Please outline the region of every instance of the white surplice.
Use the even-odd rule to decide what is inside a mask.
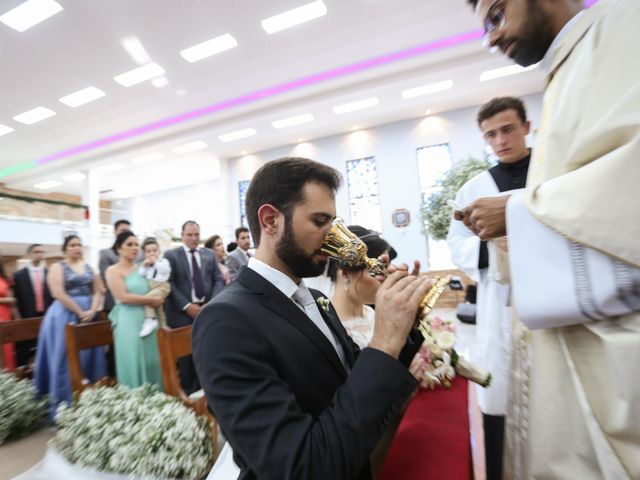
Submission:
[[[460,221],[452,219],[447,238],[454,264],[478,284],[476,307],[476,336],[472,358],[475,363],[492,374],[492,383],[488,388],[477,387],[478,401],[482,412],[489,415],[505,415],[507,409],[511,343],[512,313],[509,304],[510,288],[507,280],[498,272],[496,257],[498,252],[492,242],[488,242],[489,260],[489,267],[481,270],[478,267],[480,247],[480,239]],[[456,195],[456,204],[464,208],[478,198],[501,195],[490,173],[486,171],[477,175],[464,184]]]

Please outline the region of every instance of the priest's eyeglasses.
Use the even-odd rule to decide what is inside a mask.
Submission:
[[[496,49],[490,46],[489,36],[495,31],[503,28],[506,21],[504,0],[496,0],[488,10],[483,22],[484,34],[482,39],[482,43],[485,48],[489,48],[493,53]]]

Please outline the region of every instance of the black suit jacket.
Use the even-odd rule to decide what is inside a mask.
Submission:
[[[36,305],[35,294],[28,267],[24,267],[14,273],[13,277],[14,283],[13,289],[17,302],[18,310],[22,318],[29,318],[41,315],[45,312],[36,312]],[[47,269],[44,269],[44,294],[45,310],[49,307],[52,302],[52,298],[46,280],[48,272]]]
[[[340,321],[319,311],[344,348],[350,372],[346,371],[330,342],[301,310],[279,290],[252,269],[245,268],[236,281],[204,307],[196,319],[193,332],[193,355],[197,371],[211,408],[234,451],[234,460],[241,469],[240,479],[334,479],[370,479],[369,457],[392,419],[399,413],[418,383],[404,365],[381,351],[369,348],[361,352],[348,336]]]
[[[182,246],[166,251],[164,257],[169,261],[171,268],[171,275],[169,280],[171,284],[171,292],[165,304],[168,326],[172,328],[182,327],[192,324],[194,320],[182,309],[192,301],[191,293],[192,284],[189,264],[190,260]],[[225,284],[214,253],[210,249],[200,248],[198,252],[201,260],[201,271],[203,276],[205,291],[204,302],[207,302],[221,291]]]

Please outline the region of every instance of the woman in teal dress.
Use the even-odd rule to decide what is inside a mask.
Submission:
[[[138,240],[132,232],[126,230],[117,236],[113,249],[119,256],[119,261],[106,270],[106,278],[109,289],[116,301],[116,305],[111,311],[109,317],[113,324],[116,369],[118,382],[135,388],[146,383],[155,384],[162,390],[162,381],[156,331],[143,338],[139,335],[145,316],[144,306],[158,307],[164,302],[160,297],[144,296],[149,290],[147,280],[139,274],[135,262],[139,249]]]

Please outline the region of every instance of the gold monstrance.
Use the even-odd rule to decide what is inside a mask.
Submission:
[[[387,266],[384,262],[367,257],[367,248],[363,241],[354,234],[341,222],[336,222],[327,234],[320,250],[349,267],[354,267],[365,266],[371,275],[388,275]],[[417,328],[422,329],[421,320],[426,319],[436,302],[447,286],[449,282],[449,278],[445,277],[436,279],[435,283],[420,303],[417,315]]]

